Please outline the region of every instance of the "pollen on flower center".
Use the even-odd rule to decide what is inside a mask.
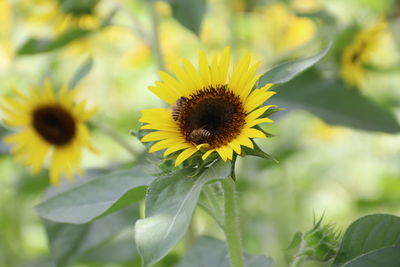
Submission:
[[[173,109],[173,118],[178,124],[181,132],[187,141],[197,144],[209,144],[211,148],[216,148],[227,144],[239,135],[245,124],[245,112],[240,98],[222,84],[217,86],[200,89],[188,97],[181,97],[177,102]]]
[[[36,109],[32,114],[32,123],[33,127],[40,136],[45,140],[51,144],[58,146],[66,145],[72,140],[76,133],[76,124],[74,119],[70,113],[60,106],[44,106]]]

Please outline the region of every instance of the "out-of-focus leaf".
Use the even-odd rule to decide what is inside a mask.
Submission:
[[[80,81],[90,72],[93,66],[93,58],[89,56],[77,70],[72,78],[69,83],[69,88],[75,88]]]
[[[3,138],[9,134],[11,133],[9,129],[0,124],[0,155],[4,154],[8,154],[10,151],[10,145],[3,142]]]
[[[318,116],[328,123],[335,125],[341,125],[363,130],[384,132],[389,133],[396,133],[400,131],[400,127],[398,122],[392,112],[363,96],[357,89],[347,87],[341,80],[323,78],[315,69],[311,69],[290,82],[280,86],[275,90],[278,92],[274,97],[274,104],[290,109],[304,109]]]
[[[226,245],[226,243],[220,240],[210,237],[204,236],[199,238],[193,246],[183,258],[182,261],[175,267],[230,267],[229,257]],[[252,256],[245,253],[244,258],[246,267],[272,267],[273,263],[272,259],[263,255]]]
[[[258,87],[261,87],[269,83],[278,84],[287,82],[291,80],[296,76],[302,72],[306,70],[315,64],[325,56],[331,47],[331,43],[328,43],[324,49],[320,52],[313,56],[306,58],[296,60],[282,63],[273,68],[262,75],[258,82]]]
[[[338,254],[333,264],[333,267],[345,266],[348,267],[373,267],[377,266],[394,267],[399,266],[400,260],[400,217],[382,214],[375,214],[367,216],[361,218],[352,223],[345,233],[340,246]]]
[[[400,264],[400,245],[395,245],[397,246],[388,247],[376,250],[358,257],[341,266],[346,267],[374,267],[378,266],[391,267],[398,267]]]
[[[117,240],[105,245],[90,251],[91,252],[85,253],[81,258],[80,256],[79,262],[90,263],[97,263],[99,264],[110,263],[114,264],[119,263],[130,263],[134,261],[139,258],[133,238],[130,239]]]
[[[168,174],[155,180],[149,187],[146,199],[146,219],[138,220],[135,226],[135,238],[139,253],[142,258],[144,266],[150,266],[158,261],[168,253],[184,235],[189,225],[201,191],[203,186],[208,182],[217,179],[223,179],[230,175],[231,167],[231,163],[218,160],[197,175],[193,175],[193,170],[186,168],[171,174]]]
[[[75,224],[55,223],[50,221],[44,220],[45,225],[49,241],[49,244],[52,256],[58,267],[68,266],[70,264],[77,258],[83,254],[111,239],[114,236],[133,223],[138,217],[139,211],[137,206],[134,208],[130,208],[119,211],[101,218],[93,222],[85,224]]]
[[[60,36],[55,39],[42,39],[32,38],[26,41],[19,49],[17,53],[20,55],[27,55],[48,52],[64,46],[75,40],[86,36],[92,32],[84,29],[76,28],[72,28],[64,33]]]
[[[202,20],[204,16],[206,9],[206,0],[171,0],[170,4],[172,9],[173,15],[182,25],[197,35],[199,34],[201,26]]]
[[[95,178],[86,183],[80,185],[48,199],[36,207],[37,212],[42,218],[53,221],[58,222],[81,224],[86,223],[96,218],[126,207],[132,203],[143,198],[145,194],[146,186],[150,184],[154,178],[151,174],[146,173],[142,166],[137,166],[131,169],[118,171]]]

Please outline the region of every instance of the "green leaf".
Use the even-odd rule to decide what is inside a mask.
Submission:
[[[133,238],[129,239],[125,239],[113,241],[112,243],[106,244],[89,252],[84,254],[83,256],[79,258],[78,262],[103,264],[108,263],[112,264],[121,263],[130,263],[139,259],[139,255],[137,253],[136,247]],[[130,222],[132,225],[132,218]]]
[[[279,163],[275,158],[262,150],[257,144],[253,142],[254,148],[243,147],[244,156],[245,155],[249,155],[258,157],[274,161],[274,162]]]
[[[382,214],[375,214],[373,215],[365,216],[352,223],[345,233],[340,246],[338,254],[333,264],[333,267],[345,266],[348,267],[373,267],[377,266],[394,267],[399,266],[400,258],[400,217]]]
[[[206,10],[206,0],[171,0],[171,6],[173,15],[177,20],[181,24],[188,29],[197,35],[199,35],[200,30],[202,21]]]
[[[268,71],[264,73],[258,82],[258,87],[261,87],[269,83],[277,84],[281,83],[285,83],[291,80],[296,76],[302,72],[306,70],[315,64],[325,56],[331,47],[331,43],[328,43],[326,47],[322,51],[315,55],[310,57],[287,62],[280,64]]]
[[[68,30],[64,33],[55,39],[42,39],[32,38],[26,41],[19,49],[17,53],[20,55],[27,55],[48,52],[64,46],[68,44],[73,41],[86,36],[92,32],[84,29],[77,28],[73,28]]]
[[[150,266],[158,261],[166,255],[184,235],[189,225],[203,186],[208,182],[217,179],[223,179],[230,175],[231,163],[217,160],[210,166],[197,175],[192,176],[193,171],[186,168],[171,174],[168,174],[155,180],[149,187],[146,199],[146,218],[137,221],[135,227],[135,238],[139,253],[143,261],[145,267]]]
[[[214,266],[223,267],[228,267],[230,266],[228,253],[226,243],[220,240],[211,237],[201,236],[196,242],[193,246],[183,258],[182,261],[175,267],[210,267]],[[245,267],[272,267],[274,261],[270,258],[262,255],[252,256],[245,253]]]
[[[361,256],[341,266],[344,267],[374,267],[378,266],[391,267],[399,267],[400,259],[400,245],[388,247],[371,252]]]
[[[139,210],[137,206],[135,208],[131,208],[120,211],[101,218],[93,222],[85,224],[74,224],[56,223],[46,220],[44,220],[45,225],[49,241],[50,250],[53,258],[57,266],[61,267],[69,265],[79,257],[87,252],[109,240],[118,233],[132,224],[133,220],[138,218]]]
[[[78,69],[72,78],[69,83],[69,87],[70,89],[75,88],[80,81],[90,72],[93,66],[93,59],[92,57],[88,57]]]
[[[288,247],[288,249],[291,249],[298,248],[298,247],[301,243],[303,235],[301,232],[296,232],[294,235],[292,240]]]
[[[81,224],[86,223],[96,218],[123,208],[129,206],[130,204],[143,198],[145,194],[146,186],[150,184],[154,178],[143,170],[143,166],[137,166],[131,169],[118,171],[98,177],[78,186],[47,199],[36,207],[37,212],[42,218],[53,221],[58,222]]]
[[[337,79],[330,79],[322,77],[315,69],[311,69],[302,75],[288,83],[280,86],[276,89],[277,93],[273,99],[275,104],[290,109],[304,109],[323,119],[327,123],[335,125],[341,125],[363,130],[384,132],[389,133],[396,133],[400,131],[399,123],[392,112],[363,96],[357,89],[348,87],[341,81]]]

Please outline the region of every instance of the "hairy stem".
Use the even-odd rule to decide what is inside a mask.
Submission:
[[[223,224],[221,214],[222,216],[222,208],[220,205],[219,200],[214,189],[211,184],[203,187],[203,192],[207,199],[210,204],[211,208],[215,218],[216,218],[218,224],[220,225]]]
[[[241,243],[239,228],[239,224],[237,206],[235,192],[236,184],[231,178],[227,178],[222,181],[222,183],[224,194],[224,228],[226,240],[228,246],[228,250],[230,259],[231,267],[243,267],[244,265]]]

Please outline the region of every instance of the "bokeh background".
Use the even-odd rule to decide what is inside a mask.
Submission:
[[[204,14],[194,13],[192,22],[179,15],[179,0],[163,1],[129,0],[0,0],[0,95],[11,95],[13,87],[24,90],[47,79],[59,86],[69,81],[81,66],[93,62],[90,71],[79,83],[82,98],[87,98],[92,105],[97,105],[99,110],[94,119],[93,143],[99,151],[99,155],[85,154],[83,164],[89,173],[131,164],[145,156],[145,148],[129,131],[137,129],[141,109],[159,107],[164,104],[146,88],[158,79],[158,71],[180,63],[180,58],[188,58],[196,64],[199,48],[211,55],[230,45],[235,61],[249,51],[262,63],[261,72],[281,62],[316,54],[327,39],[333,42],[332,50],[314,69],[323,74],[322,79],[338,79],[348,90],[352,90],[395,118],[399,118],[400,92],[399,40],[400,36],[400,0],[289,0],[285,1],[251,0],[219,0],[195,1],[199,12],[204,9]],[[287,249],[295,232],[311,230],[314,217],[324,216],[324,222],[335,224],[338,230],[343,230],[358,217],[372,213],[385,213],[398,214],[400,210],[400,142],[398,125],[379,128],[381,118],[367,115],[361,126],[351,116],[335,120],[334,126],[327,123],[332,121],[317,110],[310,113],[311,108],[278,96],[286,89],[284,84],[277,88],[277,104],[286,109],[275,115],[275,123],[264,128],[277,136],[258,143],[264,150],[278,159],[279,163],[252,157],[240,159],[237,166],[238,198],[244,247],[249,253],[271,255],[279,266],[286,266],[294,252]],[[49,186],[46,169],[34,176],[26,169],[14,162],[6,145],[0,144],[0,267],[19,266],[53,266],[44,227],[34,208],[42,199]],[[71,266],[139,266],[139,260],[133,244],[133,224],[121,228],[116,236],[80,255]],[[373,58],[361,66],[363,74],[356,83],[349,82],[343,74],[343,55],[359,33],[372,27],[378,23],[386,24],[380,35],[370,37],[371,42],[377,42],[373,51]],[[223,238],[223,233],[202,209],[198,209],[186,238],[158,266],[175,266],[190,243],[202,234]],[[308,262],[303,266],[327,266],[327,263]],[[287,85],[295,91],[299,80],[295,80]],[[0,134],[5,135],[9,131],[3,124]],[[314,76],[308,74],[308,81],[312,82]],[[354,103],[354,110],[363,110]],[[131,147],[129,152],[121,143]],[[340,101],[350,101],[344,97]]]

